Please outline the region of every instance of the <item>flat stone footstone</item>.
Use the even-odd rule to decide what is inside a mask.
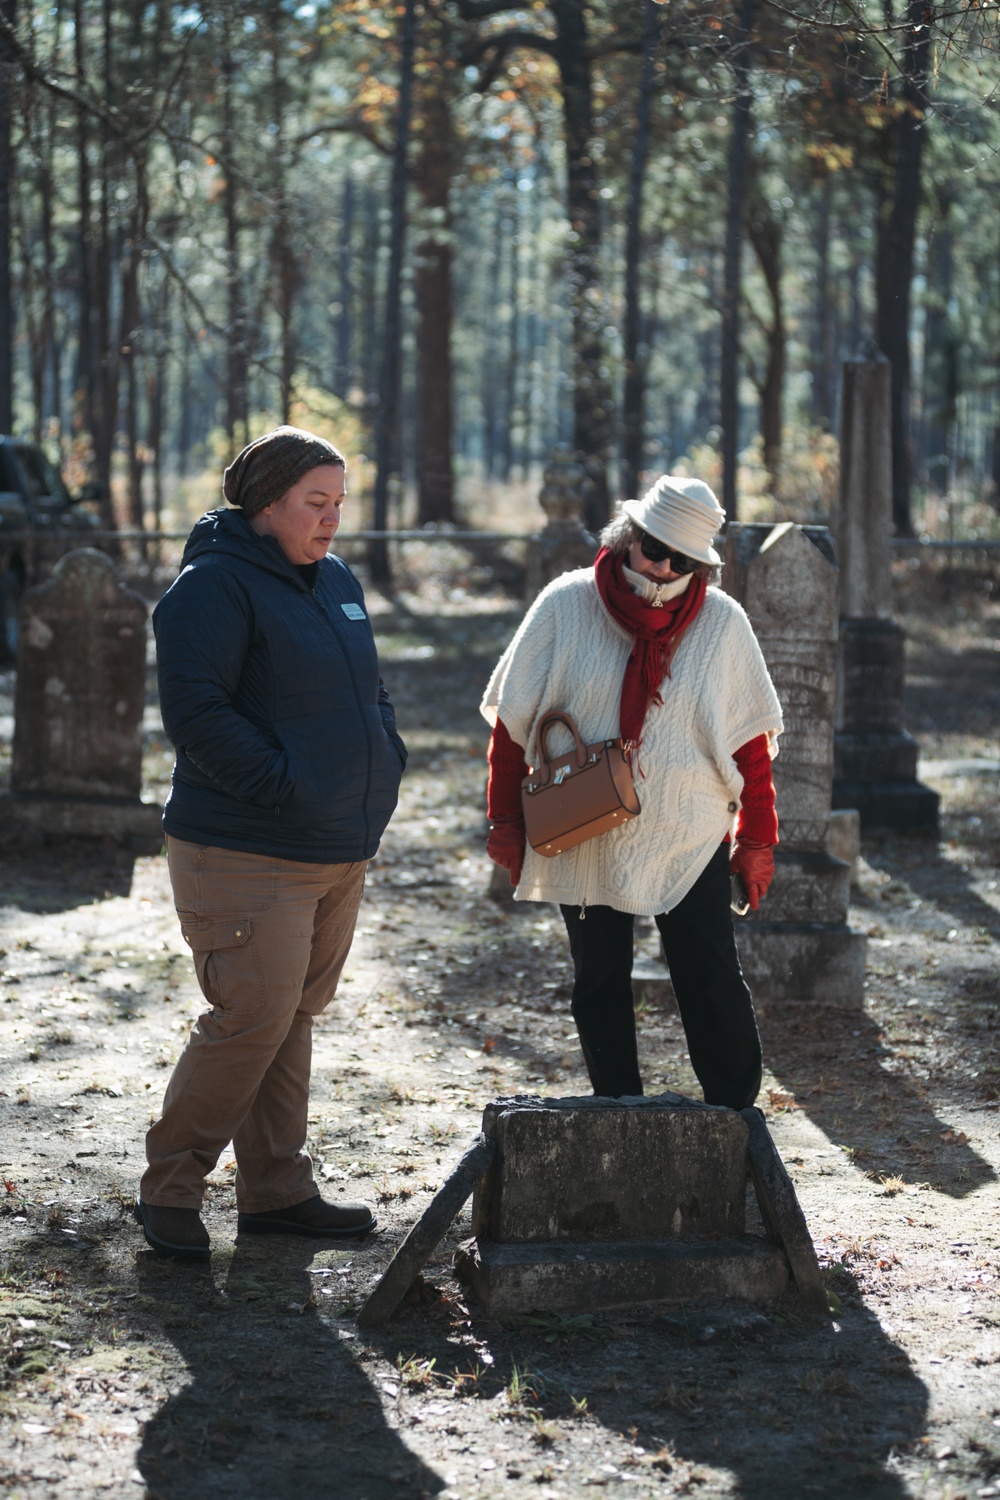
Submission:
[[[763,1219],[769,1234],[780,1243],[787,1257],[797,1290],[810,1311],[827,1314],[829,1310],[828,1299],[805,1218],[796,1196],[794,1188],[763,1118],[754,1107],[739,1112],[749,1128],[749,1168]]]
[[[496,1150],[495,1143],[481,1136],[469,1149],[399,1246],[379,1282],[358,1314],[358,1327],[379,1328],[387,1323],[424,1265],[438,1245],[492,1160]]]

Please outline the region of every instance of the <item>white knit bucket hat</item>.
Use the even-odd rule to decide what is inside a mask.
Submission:
[[[665,474],[638,500],[625,500],[622,508],[637,525],[666,545],[702,563],[718,565],[722,559],[711,545],[725,520],[725,513],[710,487],[699,479]]]

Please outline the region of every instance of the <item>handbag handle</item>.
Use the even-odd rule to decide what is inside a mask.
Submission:
[[[550,710],[544,714],[536,729],[536,746],[534,774],[538,786],[546,786],[550,777],[550,765],[546,741],[549,728],[556,722],[562,722],[574,737],[578,768],[583,768],[587,762],[587,751],[576,723],[570,715],[560,710]]]

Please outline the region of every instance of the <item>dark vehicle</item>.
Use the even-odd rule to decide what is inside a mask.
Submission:
[[[99,519],[72,498],[61,476],[35,443],[0,435],[0,661],[10,661],[16,655],[19,599],[24,590],[47,577],[60,557],[71,548],[87,544],[89,534],[101,529]]]

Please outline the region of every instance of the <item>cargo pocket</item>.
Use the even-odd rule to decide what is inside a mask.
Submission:
[[[206,917],[179,911],[182,935],[191,948],[199,984],[206,999],[216,1008],[234,1017],[252,1017],[263,1009],[265,1002],[263,975],[253,931],[252,919],[244,915]]]

